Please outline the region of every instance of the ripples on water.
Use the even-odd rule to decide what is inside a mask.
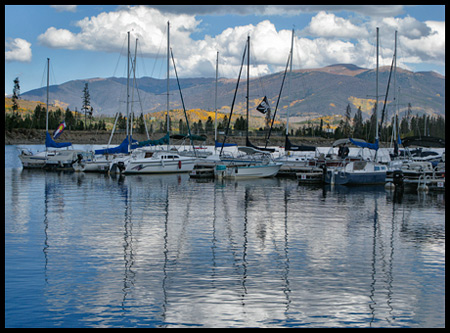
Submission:
[[[295,181],[272,179],[231,182],[196,182],[185,175],[113,177],[95,174],[55,173],[23,170],[10,161],[5,167],[5,323],[7,327],[286,327],[443,327],[445,312],[445,194],[405,194],[400,202],[394,202],[393,195],[382,188],[358,189],[301,187]]]

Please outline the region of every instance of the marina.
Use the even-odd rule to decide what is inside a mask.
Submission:
[[[5,328],[438,328],[445,327],[445,64],[445,7],[436,5],[368,5],[358,6],[262,5],[216,6],[108,5],[5,6]],[[28,29],[12,29],[25,16]],[[44,66],[41,88],[37,88],[39,66]],[[13,82],[12,96],[6,87]]]
[[[194,179],[187,174],[133,175],[22,169],[16,146],[5,146],[5,327],[424,327],[443,327],[445,323],[445,192],[396,192],[381,186],[358,187],[321,185],[299,185],[298,180],[278,177],[240,180]]]

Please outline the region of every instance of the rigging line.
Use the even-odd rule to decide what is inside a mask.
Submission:
[[[50,64],[50,75],[53,81],[53,85],[56,85],[57,83],[54,71],[53,66],[54,65]],[[52,85],[52,83],[49,84]]]
[[[138,81],[136,77],[136,72],[138,68],[137,63],[137,57],[136,52],[134,61],[132,63],[132,67],[131,71],[134,73],[133,76],[133,88],[135,88],[137,93],[140,108],[142,116],[144,123],[145,130],[147,137],[148,141],[150,139],[144,115],[143,105],[142,100],[140,94],[140,90],[138,86]],[[140,51],[140,44],[138,43],[138,39],[136,39],[136,51],[138,50],[138,47]],[[141,64],[145,67],[143,60]],[[140,53],[143,59],[142,52],[140,52]],[[132,103],[134,103],[134,100],[132,100]]]
[[[234,106],[239,85],[241,75],[243,66],[244,65],[245,57],[247,49],[247,44],[246,42],[243,54],[242,61],[240,69],[236,87],[232,103],[231,107],[230,116],[228,120],[228,123],[225,132],[221,149],[219,156],[223,155],[222,154],[226,139],[227,138],[230,125],[232,117]]]
[[[156,56],[156,58],[154,58],[153,66],[152,71],[150,75],[153,79],[154,75],[154,71],[155,73],[156,64],[160,61],[158,61],[160,57],[160,53],[163,43],[165,40],[165,38],[166,30],[165,30],[160,41],[158,49]],[[159,73],[160,74],[161,72],[161,68]],[[159,78],[159,75],[158,76]]]
[[[40,87],[44,87],[44,84],[46,87],[46,80],[45,82],[46,78],[47,68],[47,63],[45,63],[44,70],[42,75]]]
[[[123,49],[124,51],[125,44],[127,40],[127,36],[125,36],[124,41],[122,45],[121,51],[119,53],[118,59],[113,73],[112,77],[115,77],[116,72],[122,55]]]
[[[142,48],[140,45],[141,44],[138,44],[137,51],[139,55],[141,60],[140,61],[142,65],[143,69],[143,76],[146,76],[147,74],[146,68],[145,66],[145,62],[143,60],[144,58]],[[138,67],[136,64],[136,71]],[[138,74],[137,76],[139,76]]]
[[[265,90],[263,81],[260,72],[257,61],[256,60],[256,56],[253,54],[256,52],[252,52],[254,53],[250,54],[250,63],[253,64],[253,70],[257,73],[256,76],[257,81],[261,90],[263,94],[263,96],[267,96],[266,90]],[[252,41],[250,41],[251,45],[249,46],[253,47]],[[250,100],[250,95],[249,98]]]
[[[189,123],[183,97],[179,80],[177,72],[173,54],[172,48],[170,48],[171,55],[174,69],[180,94],[180,96],[187,124],[188,132],[195,157],[197,157],[197,154],[195,149],[193,140],[190,129]]]
[[[281,99],[282,91],[284,84],[287,72],[288,72],[288,67],[291,60],[291,57],[292,55],[290,51],[286,65],[286,66],[283,77],[281,86],[280,93],[279,93],[275,109],[274,114],[272,118],[271,124],[268,135],[266,139],[265,146],[266,149],[271,135],[272,129],[280,100]]]

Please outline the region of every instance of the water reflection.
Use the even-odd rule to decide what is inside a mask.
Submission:
[[[12,254],[38,247],[43,260],[31,262],[25,254],[20,259],[36,273],[19,283],[29,285],[41,298],[31,308],[39,307],[40,319],[34,318],[45,326],[82,326],[97,327],[120,326],[184,327],[196,326],[221,327],[357,326],[361,327],[438,326],[444,323],[444,311],[436,307],[443,305],[443,298],[436,300],[436,295],[444,292],[445,196],[429,196],[425,198],[404,193],[401,199],[383,188],[299,187],[294,181],[274,179],[251,181],[195,182],[186,175],[111,177],[106,175],[47,173],[13,169],[5,193],[11,203],[5,214],[6,303],[14,304],[17,294],[11,291],[16,286],[11,274]],[[41,270],[43,285],[31,286]],[[33,218],[16,213],[25,205]],[[12,316],[6,321],[12,326],[21,320]],[[21,229],[20,239],[11,237]],[[31,236],[28,230],[41,230]]]

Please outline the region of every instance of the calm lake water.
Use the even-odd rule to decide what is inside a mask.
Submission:
[[[46,172],[22,169],[15,146],[5,146],[5,327],[388,327],[445,327],[445,194],[405,194],[400,199],[382,188],[311,187],[299,186],[295,180],[275,179],[240,181],[194,181],[188,175],[146,176],[113,176],[94,174]]]

